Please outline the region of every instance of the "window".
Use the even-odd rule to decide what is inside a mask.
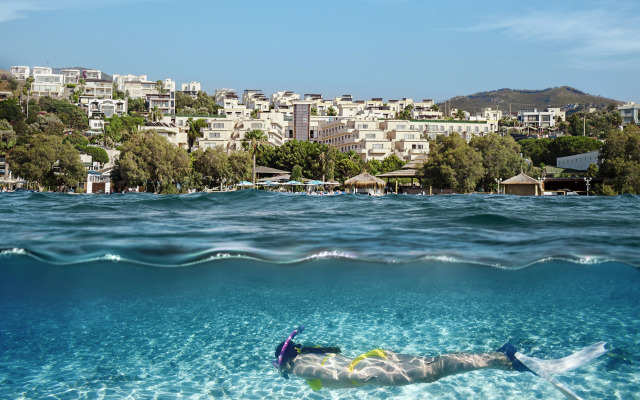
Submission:
[[[224,123],[213,123],[212,126],[212,128],[217,129],[224,129]]]
[[[405,140],[408,139],[412,140],[416,137],[415,136],[414,134],[404,134],[404,138]]]
[[[262,128],[262,124],[260,123],[252,123],[251,126],[252,129],[260,129]]]
[[[368,129],[368,124],[362,124],[361,127],[361,129]]]
[[[382,149],[383,149],[383,144],[373,144],[372,148],[377,150]]]
[[[396,128],[398,130],[402,130],[406,129],[406,125],[402,124],[403,125],[397,125]]]
[[[365,139],[376,139],[376,134],[374,133],[369,133],[365,134]]]

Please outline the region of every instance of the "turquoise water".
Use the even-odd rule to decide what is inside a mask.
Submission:
[[[562,395],[542,379],[531,374],[488,370],[448,377],[437,382],[398,388],[367,388],[314,392],[300,379],[283,380],[271,365],[275,347],[299,324],[307,328],[297,339],[303,343],[341,346],[345,355],[355,356],[376,347],[428,356],[457,351],[485,352],[497,348],[511,337],[523,353],[541,358],[558,358],[603,339],[612,350],[591,364],[556,377],[585,399],[640,399],[640,312],[640,235],[636,224],[640,216],[640,196],[537,198],[481,195],[459,196],[300,196],[247,190],[235,193],[158,196],[143,194],[89,196],[22,193],[0,194],[0,218],[3,234],[0,259],[0,399],[116,399],[127,398],[190,399],[232,398],[379,399],[429,398],[442,399],[564,399]]]

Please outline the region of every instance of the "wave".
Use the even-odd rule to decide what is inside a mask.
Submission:
[[[485,262],[462,256],[444,255],[426,255],[414,258],[402,259],[377,259],[360,256],[354,253],[339,251],[322,251],[296,258],[284,259],[274,258],[272,253],[266,252],[262,255],[258,252],[250,253],[215,251],[216,252],[195,254],[183,262],[177,263],[162,263],[128,257],[122,255],[109,253],[65,260],[59,257],[51,258],[20,248],[0,249],[0,259],[5,259],[8,264],[13,260],[27,258],[39,263],[57,266],[89,265],[97,263],[120,263],[159,268],[182,268],[235,260],[253,262],[269,265],[288,265],[292,266],[312,263],[317,261],[336,260],[341,260],[358,263],[397,265],[416,264],[430,265],[457,264],[472,265],[503,270],[516,270],[534,267],[541,264],[557,262],[588,266],[615,263],[623,264],[633,267],[639,267],[624,261],[609,257],[571,256],[566,255],[545,257],[523,264],[512,264],[489,261]]]

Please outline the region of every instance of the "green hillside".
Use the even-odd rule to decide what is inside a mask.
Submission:
[[[550,107],[559,107],[570,113],[592,107],[602,109],[613,103],[622,105],[622,101],[591,95],[567,86],[539,90],[524,90],[502,89],[494,91],[481,92],[466,96],[457,96],[447,101],[447,109],[461,109],[473,113],[489,107],[508,113],[510,108],[513,114],[522,109],[544,109]],[[438,104],[444,112],[444,102]]]

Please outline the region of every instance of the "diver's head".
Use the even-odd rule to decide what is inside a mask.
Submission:
[[[292,341],[287,345],[287,347],[283,356],[283,361],[288,360],[294,358],[299,354],[298,349],[300,349],[302,345],[298,344],[297,344]],[[283,347],[286,341],[284,341],[278,345],[275,352],[275,356],[277,359],[280,355]]]

